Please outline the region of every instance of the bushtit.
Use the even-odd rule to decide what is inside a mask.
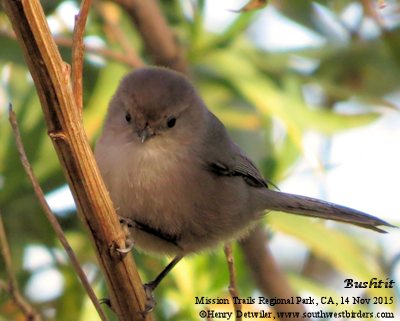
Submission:
[[[345,222],[380,232],[385,232],[377,226],[392,226],[383,220],[356,210],[312,198],[275,191],[268,188],[268,184],[254,164],[230,138],[224,126],[215,115],[210,112],[192,85],[185,76],[165,68],[146,67],[135,70],[124,78],[111,101],[103,132],[96,146],[95,155],[101,173],[121,221],[131,228],[132,239],[137,246],[147,251],[172,255],[176,257],[155,280],[147,285],[150,290],[154,289],[171,268],[186,254],[214,247],[223,242],[228,242],[244,235],[266,211],[272,210]]]

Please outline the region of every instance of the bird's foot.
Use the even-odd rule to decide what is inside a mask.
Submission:
[[[125,236],[125,247],[116,249],[118,252],[124,254],[128,253],[133,249],[134,245],[134,241],[130,232],[130,228],[131,229],[134,227],[135,223],[130,219],[123,217],[119,216],[119,221],[124,232]]]
[[[100,301],[99,302],[100,304],[104,304],[106,305],[113,311],[114,311],[113,307],[111,303],[111,300],[108,298],[102,298],[98,300]]]
[[[153,287],[151,283],[152,282],[148,283],[143,286],[145,291],[146,299],[145,307],[143,311],[140,312],[140,313],[144,319],[147,315],[147,314],[153,311],[157,303],[154,297],[153,290],[154,292],[154,285]],[[101,298],[103,299],[99,299],[99,303],[107,305],[111,310],[115,312],[111,303],[111,300],[108,298]]]
[[[154,309],[157,303],[154,297],[154,293],[153,292],[156,286],[153,282],[149,282],[149,283],[144,284],[144,287],[146,298],[145,310],[143,312],[144,316],[146,315]]]

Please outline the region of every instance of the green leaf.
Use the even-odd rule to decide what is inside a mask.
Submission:
[[[376,113],[367,113],[356,115],[352,115],[340,114],[333,111],[320,108],[311,107],[306,105],[302,98],[297,92],[293,93],[293,80],[298,92],[300,88],[297,78],[291,77],[284,79],[284,87],[280,88],[266,75],[256,70],[252,64],[238,51],[234,51],[224,52],[220,51],[212,54],[209,59],[212,59],[214,67],[226,81],[231,83],[238,91],[245,101],[252,105],[263,115],[278,119],[285,127],[293,142],[301,149],[302,143],[301,138],[304,131],[312,129],[327,134],[331,134],[337,131],[364,125],[370,123],[380,116]],[[232,69],[231,66],[238,66]]]
[[[292,215],[280,213],[272,213],[267,216],[268,224],[274,229],[297,238],[308,246],[313,253],[328,262],[345,276],[350,276],[363,281],[368,281],[374,277],[386,280],[384,271],[381,270],[377,263],[371,262],[366,255],[365,250],[356,243],[353,237],[349,236],[344,233],[339,231],[314,222],[308,218],[299,217]],[[388,289],[375,289],[371,288],[366,290],[372,295],[386,295],[391,296],[391,291]]]

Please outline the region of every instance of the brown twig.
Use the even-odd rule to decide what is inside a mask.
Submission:
[[[75,22],[73,34],[72,47],[72,83],[76,104],[79,110],[82,111],[83,107],[83,100],[82,75],[83,67],[84,51],[85,49],[83,40],[85,29],[87,19],[92,0],[82,0],[80,9],[79,13],[75,17]]]
[[[10,103],[9,118],[13,131],[20,159],[25,171],[33,187],[35,193],[41,205],[46,217],[50,223],[57,237],[64,248],[70,260],[72,265],[88,295],[96,309],[102,321],[107,321],[107,318],[86,276],[74,252],[65,236],[63,231],[54,214],[51,210],[46,200],[43,192],[33,171],[25,152],[19,129],[14,111],[12,110],[12,106]]]
[[[7,239],[4,225],[2,217],[2,213],[0,211],[0,249],[4,260],[6,272],[8,278],[8,282],[4,281],[0,282],[0,287],[10,295],[15,304],[25,316],[26,320],[37,321],[41,321],[42,319],[38,312],[29,304],[21,294],[19,290],[18,284],[14,273],[13,266],[10,249]]]
[[[247,262],[251,268],[258,287],[267,296],[281,298],[289,298],[296,295],[289,284],[284,274],[277,264],[268,246],[268,241],[266,233],[262,230],[260,226],[257,226],[251,234],[240,242],[244,254]],[[292,312],[296,309],[301,314],[306,311],[303,305],[300,304],[295,306],[281,304],[274,307],[275,311]],[[281,321],[287,321],[292,320],[289,318],[281,318]],[[304,321],[309,321],[309,319],[305,317]]]
[[[229,290],[232,300],[235,312],[236,318],[237,321],[241,321],[242,320],[241,316],[238,316],[237,313],[238,311],[242,312],[242,307],[241,302],[234,299],[235,298],[239,298],[239,293],[237,288],[236,277],[236,273],[234,264],[234,260],[232,250],[232,245],[227,243],[224,247],[224,252],[227,260],[230,279]]]
[[[142,312],[145,308],[146,298],[142,283],[131,255],[122,256],[115,248],[125,248],[125,237],[106,189],[98,171],[94,157],[83,128],[79,111],[76,106],[69,75],[66,65],[62,60],[51,34],[42,8],[38,0],[1,0],[2,4],[20,43],[37,91],[45,117],[48,132],[61,162],[77,206],[79,216],[88,228],[101,267],[107,284],[113,309],[120,321],[137,320],[152,320],[152,315],[143,316]]]
[[[118,4],[122,6],[131,17],[137,28],[143,40],[147,51],[152,57],[155,64],[168,67],[175,70],[185,73],[187,73],[187,67],[182,48],[179,44],[173,32],[169,27],[165,18],[162,13],[156,0],[113,0]]]

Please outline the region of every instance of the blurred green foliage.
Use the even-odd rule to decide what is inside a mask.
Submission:
[[[205,7],[210,4],[203,0],[189,2],[174,0],[162,0],[162,9],[185,50],[192,77],[208,105],[225,123],[234,137],[257,162],[266,177],[277,183],[288,176],[296,163],[303,156],[303,136],[310,131],[318,132],[326,137],[345,130],[370,124],[379,118],[382,106],[394,108],[386,97],[397,90],[400,79],[399,67],[400,47],[399,19],[385,30],[380,29],[371,12],[365,9],[367,1],[299,1],[271,1],[268,5],[294,23],[320,36],[325,42],[319,46],[277,51],[254,44],[250,31],[262,16],[263,10],[236,14],[234,20],[224,29],[217,32],[207,31],[205,20]],[[53,258],[52,263],[46,266],[58,270],[63,280],[63,290],[56,297],[46,301],[35,301],[35,295],[28,297],[38,309],[46,314],[48,320],[96,320],[96,315],[68,263],[53,254],[60,246],[40,209],[21,166],[7,119],[7,105],[10,100],[17,114],[28,156],[42,187],[47,193],[64,185],[65,180],[55,153],[46,132],[39,102],[18,45],[14,39],[4,11],[0,11],[0,183],[0,205],[12,251],[15,271],[22,290],[44,266],[31,270],[24,269],[24,254],[29,246],[38,245],[46,249]],[[352,234],[348,230],[327,228],[323,223],[284,215],[272,215],[267,218],[271,231],[293,236],[308,247],[311,259],[323,260],[330,267],[325,273],[338,273],[367,281],[372,277],[385,277],[388,269],[374,240],[361,240],[359,234]],[[228,276],[225,261],[222,251],[188,257],[179,265],[156,292],[159,303],[155,312],[157,320],[179,320],[198,319],[197,314],[200,307],[194,304],[194,296],[227,297]],[[105,114],[108,102],[120,79],[131,67],[117,60],[87,54],[84,74],[85,129],[92,143],[98,134]],[[87,29],[87,36],[102,42],[107,49],[123,53],[125,49],[115,38],[108,28],[104,15],[100,13],[99,6],[106,5],[106,12],[131,45],[147,61],[151,61],[143,50],[140,38],[125,12],[111,2],[102,1],[92,10]],[[100,297],[107,295],[86,233],[73,212],[58,217],[80,260],[90,273]],[[287,266],[290,283],[297,291],[325,295],[339,296],[335,289],[313,277],[312,273],[295,273]],[[235,247],[240,293],[245,296],[254,294],[256,287],[249,277],[250,273],[241,252]],[[135,253],[143,280],[149,280],[158,273],[167,260]],[[62,12],[56,10],[66,1],[41,1],[49,18],[60,26],[56,36],[71,38],[71,31],[61,18]],[[0,293],[0,320],[23,320],[5,293]],[[363,107],[356,113],[336,110],[337,104],[349,101],[357,101]],[[346,26],[342,14],[351,7],[358,8],[357,21],[352,27]],[[318,102],[307,99],[306,90],[312,86],[318,89]],[[64,60],[70,61],[70,47],[60,46]],[[365,23],[373,25],[377,32],[370,34],[362,28]],[[4,265],[0,263],[0,279],[6,279]],[[314,67],[299,68],[297,61],[303,62]],[[279,139],[273,136],[278,124],[281,132]],[[394,295],[386,289],[378,295]],[[342,34],[336,33],[339,26]]]

